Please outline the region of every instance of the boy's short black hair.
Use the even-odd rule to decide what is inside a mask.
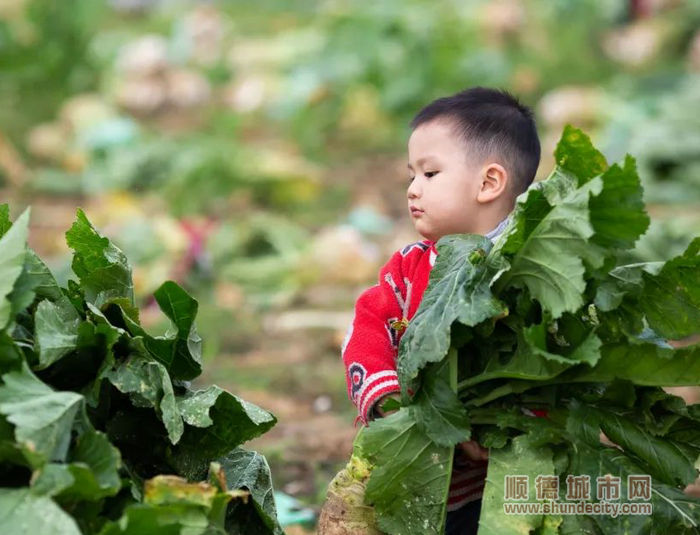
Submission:
[[[497,155],[511,177],[511,191],[514,197],[525,191],[533,181],[540,161],[541,149],[532,110],[521,103],[507,91],[481,87],[473,87],[447,97],[438,98],[423,108],[413,119],[410,124],[412,130],[425,123],[440,119],[449,121],[454,127],[456,135],[460,137],[469,148],[469,155],[481,161],[490,156]]]

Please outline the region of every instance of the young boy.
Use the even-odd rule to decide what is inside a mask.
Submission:
[[[358,409],[358,419],[366,425],[375,417],[384,416],[381,406],[387,397],[397,397],[400,390],[396,370],[399,341],[406,327],[418,308],[437,254],[435,243],[444,235],[460,233],[482,234],[490,239],[496,238],[505,227],[518,195],[526,190],[534,178],[540,161],[540,145],[532,112],[505,91],[476,87],[431,102],[416,115],[410,124],[412,131],[408,144],[409,185],[407,190],[408,210],[415,228],[425,239],[408,245],[395,253],[381,270],[377,284],[360,294],[355,306],[355,315],[346,335],[342,349],[349,396]],[[476,533],[486,473],[488,452],[473,440],[455,449],[455,459],[448,500],[446,534]]]

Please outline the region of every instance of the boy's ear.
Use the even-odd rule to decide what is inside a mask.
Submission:
[[[483,203],[490,202],[502,196],[507,189],[509,180],[508,174],[504,167],[497,163],[490,163],[483,167],[481,185],[477,197],[477,201]]]

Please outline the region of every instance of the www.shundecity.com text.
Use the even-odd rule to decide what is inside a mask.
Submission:
[[[508,515],[540,515],[544,514],[579,515],[604,515],[613,517],[628,515],[652,515],[652,503],[632,503],[606,502],[578,502],[574,503],[560,502],[530,503],[504,503],[503,506],[504,513]]]

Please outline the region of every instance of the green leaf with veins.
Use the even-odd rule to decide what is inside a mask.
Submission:
[[[402,408],[397,412],[374,422],[357,437],[355,449],[359,456],[375,465],[366,488],[365,500],[376,508],[378,527],[388,533],[403,533],[442,534],[450,474],[452,470],[453,448],[436,446],[418,427],[408,409]]]
[[[0,385],[0,413],[15,426],[14,436],[17,442],[35,457],[35,466],[48,461],[64,461],[68,450],[73,422],[85,398],[76,393],[55,391],[40,380],[25,365],[21,371],[12,372],[1,376],[4,384]]]
[[[87,218],[84,212],[79,208],[76,221],[66,234],[66,240],[68,245],[74,252],[72,268],[80,280],[81,287],[84,293],[86,300],[99,307],[110,299],[117,297],[126,297],[133,303],[133,285],[130,266],[123,252],[111,243],[109,239],[100,235]]]
[[[481,251],[488,252],[492,243],[480,235],[450,235],[440,239],[437,245],[439,255],[431,272],[429,284],[419,307],[401,339],[397,366],[400,383],[405,387],[427,363],[440,361],[447,353],[450,345],[450,329],[453,322],[458,321],[464,325],[473,326],[487,319],[507,314],[506,306],[493,296],[488,284],[495,273],[495,265],[484,262],[470,263],[469,258],[474,252]]]

